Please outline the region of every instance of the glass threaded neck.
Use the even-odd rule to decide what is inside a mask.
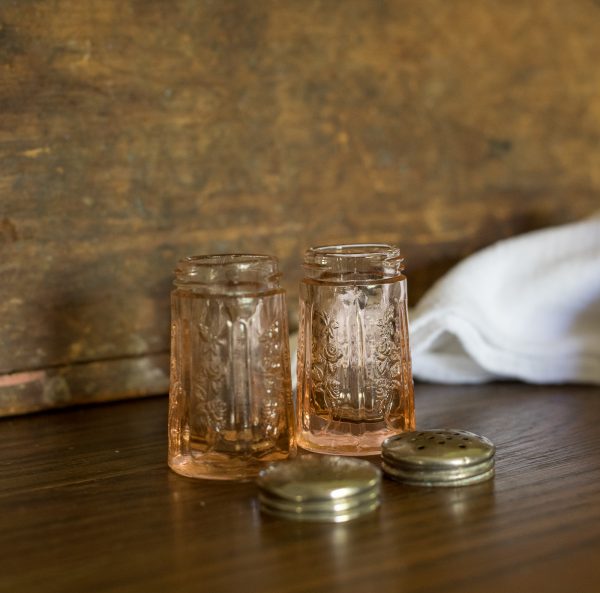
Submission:
[[[209,254],[185,257],[179,261],[175,270],[175,276],[174,285],[178,288],[188,288],[198,292],[205,292],[209,294],[226,294],[239,295],[249,293],[260,293],[280,289],[280,276],[278,261],[274,256],[258,254]]]
[[[364,283],[390,280],[402,276],[403,260],[398,247],[392,245],[368,243],[369,244],[346,244],[312,247],[305,252],[304,267],[305,275],[308,279],[337,283]]]

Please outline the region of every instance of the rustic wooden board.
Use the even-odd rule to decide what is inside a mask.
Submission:
[[[95,400],[163,391],[168,340],[168,295],[174,261],[189,253],[235,251],[271,252],[281,257],[294,318],[300,256],[308,245],[339,241],[393,241],[406,251],[412,302],[456,260],[484,245],[522,231],[582,217],[600,206],[600,5],[592,0],[503,2],[385,1],[262,1],[106,0],[98,4],[73,0],[0,2],[0,375],[11,375],[0,388],[0,414],[68,403],[64,387],[20,385],[14,374],[42,371],[60,375],[74,397]],[[79,391],[82,368],[100,360],[107,370],[102,388]]]

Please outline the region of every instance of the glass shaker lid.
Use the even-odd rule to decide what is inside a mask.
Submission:
[[[427,486],[461,486],[481,482],[494,477],[494,464],[495,446],[486,438],[464,430],[448,429],[432,429],[434,430],[405,432],[388,438],[382,443],[382,469],[391,478],[408,484]]]
[[[379,506],[381,472],[367,461],[336,456],[312,455],[308,454],[290,461],[275,463],[262,470],[258,477],[259,497],[262,511],[289,519],[309,521],[342,522],[350,520],[372,511]]]

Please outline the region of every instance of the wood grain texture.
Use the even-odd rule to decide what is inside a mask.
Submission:
[[[163,390],[161,382],[150,385],[141,369],[168,349],[168,294],[175,260],[190,253],[244,251],[276,253],[281,259],[294,316],[301,254],[308,245],[342,241],[391,241],[406,252],[412,302],[455,261],[484,245],[519,232],[584,216],[599,206],[600,175],[600,5],[592,0],[501,2],[416,2],[347,0],[343,6],[325,0],[243,1],[133,0],[18,0],[0,5],[0,375],[60,368],[70,392],[82,394],[69,366],[102,360],[117,378],[126,364],[134,389],[122,389],[116,379],[111,388],[85,391],[88,401]],[[65,403],[51,381],[18,409],[25,410]],[[0,398],[0,413],[9,413],[20,391],[4,389]],[[167,367],[158,365],[153,374],[164,374]]]
[[[300,524],[260,515],[254,483],[222,483],[188,480],[169,471],[166,465],[166,399],[158,398],[0,420],[0,514],[3,523],[0,532],[0,591],[27,593],[96,591],[110,593],[160,592],[182,590],[222,593],[245,590],[269,593],[398,593],[463,593],[525,591],[596,593],[600,586],[600,389],[591,387],[538,387],[514,384],[454,388],[419,384],[416,390],[418,428],[458,427],[484,434],[497,444],[497,475],[493,481],[465,488],[421,489],[384,480],[382,508],[373,515],[342,525]]]
[[[161,398],[0,420],[0,462],[2,466],[0,552],[3,568],[0,572],[0,591],[69,593],[82,591],[117,592],[194,590],[215,593],[247,590],[280,593],[488,592],[527,591],[595,593],[600,587],[600,403],[598,387],[535,387],[517,384],[500,384],[483,387],[457,388],[416,385],[418,427],[460,427],[489,436],[497,446],[497,475],[493,481],[467,488],[421,489],[384,481],[382,508],[377,513],[351,523],[339,525],[297,524],[260,515],[254,483],[220,483],[188,480],[169,471],[166,465],[166,400]]]
[[[77,404],[84,404],[94,400],[105,401],[167,392],[169,388],[169,354],[150,355],[112,360],[104,360],[73,364],[45,369],[13,373],[0,376],[0,400],[2,404],[2,416],[16,415],[51,408],[57,408]]]

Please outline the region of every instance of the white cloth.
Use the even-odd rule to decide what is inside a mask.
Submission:
[[[593,217],[583,221],[529,233],[499,242],[472,255],[455,266],[428,291],[410,315],[410,334],[414,376],[423,380],[447,383],[479,383],[497,379],[513,378],[535,383],[600,383],[600,212]]]

